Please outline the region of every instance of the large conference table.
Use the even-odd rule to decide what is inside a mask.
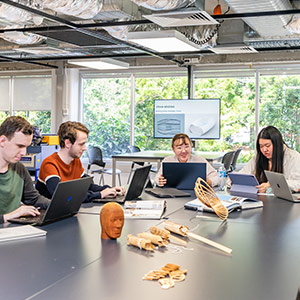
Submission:
[[[41,227],[47,231],[47,236],[0,243],[1,281],[1,299],[66,299],[120,299],[124,300],[139,299],[167,299],[180,300],[184,299],[233,300],[251,300],[255,299],[270,300],[295,300],[300,281],[300,204],[295,204],[269,196],[261,196],[264,203],[263,208],[230,213],[228,221],[222,222],[213,214],[185,210],[182,205],[191,198],[169,199],[165,216],[172,221],[186,225],[194,232],[233,249],[231,256],[195,240],[186,238],[188,243],[186,248],[175,248],[175,244],[150,252],[126,245],[126,237],[128,233],[136,234],[148,230],[153,225],[161,226],[162,220],[126,220],[121,237],[115,241],[100,240],[99,218],[100,204],[86,204],[79,215]],[[158,282],[142,280],[143,275],[151,270],[155,270],[168,263],[175,263],[188,271],[185,281],[175,283],[175,287],[164,291]],[[145,199],[152,198],[146,194]],[[13,226],[5,224],[0,226]],[[88,212],[90,208],[94,211]]]
[[[138,162],[142,162],[157,163],[157,169],[160,169],[162,160],[166,157],[175,154],[171,151],[140,151],[142,152],[127,153],[115,155],[112,156],[112,186],[116,186],[116,174],[117,162],[125,161],[134,162],[132,161]],[[220,160],[223,156],[225,152],[216,152],[198,151],[194,151],[193,154],[201,156],[208,160],[210,162],[216,161]]]

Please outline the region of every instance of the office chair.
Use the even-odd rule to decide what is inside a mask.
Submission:
[[[139,162],[133,161],[132,163],[130,172],[128,177],[127,184],[129,184],[133,171],[134,173],[135,168],[135,164],[140,166],[144,166],[145,163],[143,162]],[[132,146],[128,146],[128,150],[129,149],[131,153],[140,152],[141,152],[140,148],[137,146],[136,146],[130,145]],[[154,172],[155,173],[157,172],[157,168],[155,167],[151,167],[150,172]],[[150,176],[149,179],[150,181]]]
[[[133,161],[131,165],[131,167],[127,182],[127,185],[130,181],[131,176],[135,169],[135,164],[140,166],[144,166],[144,162],[135,162]],[[130,151],[130,153],[141,152],[140,148],[136,146],[132,145],[130,146],[128,146],[128,148]]]
[[[230,168],[230,172],[234,171],[236,168],[237,161],[241,151],[242,151],[242,148],[240,148],[236,150],[234,154],[232,162]]]
[[[101,169],[92,170],[91,173],[99,173],[100,175],[99,185],[101,185],[101,181],[103,186],[104,184],[104,174],[107,174],[112,175],[112,169],[106,169],[105,167],[106,163],[103,160],[102,152],[100,148],[96,146],[88,146],[87,150],[89,161],[87,168],[87,174],[88,174],[90,169],[93,164],[99,166],[100,168]],[[118,169],[116,169],[116,173],[118,176],[120,187],[121,185],[121,175],[120,177],[121,171]]]
[[[227,174],[230,170],[230,169],[233,159],[235,152],[236,151],[232,151],[225,153],[222,159],[222,163],[225,169],[226,173]]]

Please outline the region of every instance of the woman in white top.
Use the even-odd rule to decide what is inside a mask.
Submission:
[[[219,179],[217,171],[211,166],[205,158],[191,154],[192,148],[192,144],[190,138],[185,134],[181,133],[175,135],[172,140],[172,149],[175,155],[164,158],[162,162],[178,162],[182,163],[191,162],[197,162],[206,163],[207,169],[207,181],[211,186],[215,186],[219,185]],[[164,186],[166,183],[166,178],[163,177],[162,172],[162,168],[160,168],[154,179],[156,183],[160,186]]]
[[[258,187],[260,193],[265,193],[270,185],[263,170],[273,171],[284,174],[289,186],[292,191],[297,191],[300,187],[300,153],[287,147],[284,142],[281,134],[278,129],[272,126],[269,126],[262,129],[258,135],[256,143],[256,154],[240,171],[240,173],[250,174],[254,174],[260,184]]]

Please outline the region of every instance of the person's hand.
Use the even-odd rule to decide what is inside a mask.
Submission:
[[[267,190],[270,186],[269,182],[265,182],[267,183],[263,183],[255,187],[259,188],[258,189],[258,192],[261,193],[266,193]]]
[[[4,222],[5,222],[11,219],[16,218],[23,216],[33,215],[32,216],[40,215],[39,208],[37,208],[33,206],[21,205],[20,207],[13,211],[9,213],[4,215]]]
[[[211,187],[212,185],[212,183],[211,178],[210,180],[207,176],[206,181]]]
[[[159,182],[159,186],[163,187],[166,183],[168,181],[162,176],[164,175],[160,175],[158,182]]]
[[[117,195],[123,196],[124,195],[126,191],[124,187],[118,186],[116,187],[115,188]]]
[[[107,188],[105,189],[100,192],[101,198],[115,198],[117,194],[117,192],[115,188]]]

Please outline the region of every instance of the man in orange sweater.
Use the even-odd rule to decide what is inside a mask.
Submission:
[[[68,121],[61,124],[58,130],[59,141],[61,149],[43,160],[40,169],[39,176],[36,187],[39,192],[46,197],[51,198],[56,188],[57,184],[61,181],[66,181],[80,178],[86,176],[80,160],[80,158],[86,149],[86,143],[88,138],[89,130],[82,123]],[[112,188],[107,185],[101,186],[92,183],[83,202],[89,202],[95,199],[104,198],[108,197],[112,198],[119,194],[124,194],[126,190],[122,187],[114,187]]]

